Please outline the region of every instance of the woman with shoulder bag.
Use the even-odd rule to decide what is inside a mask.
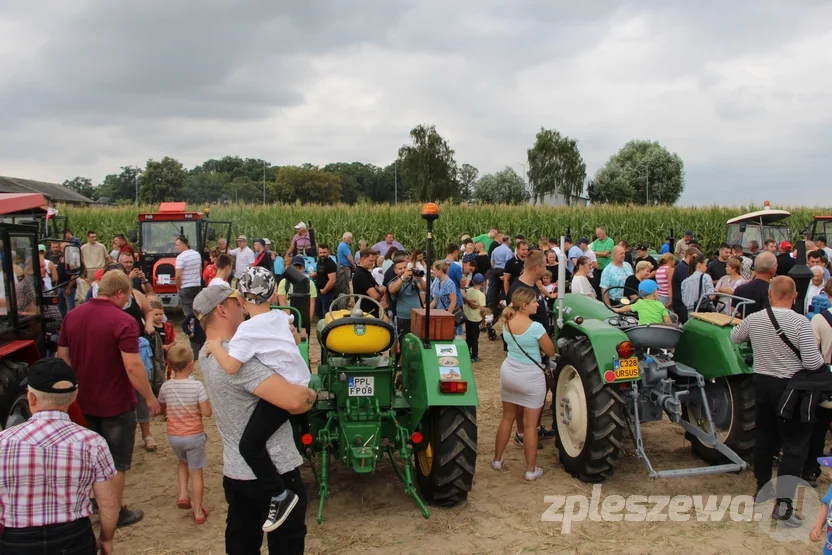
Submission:
[[[534,290],[525,288],[515,291],[510,304],[502,313],[503,336],[507,346],[507,357],[501,367],[501,397],[503,405],[503,413],[496,436],[494,458],[491,466],[497,470],[502,468],[504,451],[508,443],[518,408],[523,407],[525,416],[523,445],[527,464],[525,479],[530,481],[538,479],[544,471],[536,465],[538,445],[537,425],[544,403],[547,390],[545,372],[550,370],[543,368],[541,352],[551,358],[555,353],[555,346],[542,325],[529,317],[538,311],[538,301]]]
[[[435,279],[432,285],[431,295],[432,299],[430,308],[444,310],[453,313],[458,305],[458,301],[456,294],[456,288],[452,280],[450,280],[448,274],[449,266],[447,262],[442,261],[438,261],[433,264],[432,273]]]

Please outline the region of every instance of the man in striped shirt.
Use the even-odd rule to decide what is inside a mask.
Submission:
[[[112,554],[112,541],[119,514],[118,493],[113,481],[116,471],[107,443],[102,436],[72,422],[66,412],[77,397],[77,380],[71,367],[59,358],[45,358],[33,364],[28,371],[29,389],[27,398],[32,414],[27,422],[0,432],[0,553],[11,555],[43,553],[73,553],[94,555],[100,551]],[[95,493],[100,521],[100,534],[97,541],[89,518],[93,512],[90,496],[91,489]]]
[[[755,396],[755,442],[753,458],[754,471],[757,484],[757,502],[772,494],[762,489],[771,479],[773,460],[778,448],[782,445],[782,456],[776,486],[776,501],[772,518],[789,527],[800,527],[803,521],[794,513],[792,499],[807,455],[812,424],[802,422],[798,414],[788,421],[778,416],[777,407],[791,377],[801,370],[819,368],[823,363],[809,320],[792,310],[797,294],[794,281],[785,275],[771,279],[768,292],[770,308],[758,311],[745,318],[731,333],[731,340],[735,343],[751,342],[753,353],[753,380]],[[776,321],[783,333],[800,351],[800,358],[788,347],[778,333],[772,319]]]

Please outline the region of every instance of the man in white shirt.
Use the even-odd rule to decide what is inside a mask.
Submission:
[[[202,281],[201,275],[202,265],[202,259],[199,253],[189,248],[189,243],[187,237],[181,235],[175,242],[175,248],[179,254],[177,255],[175,265],[175,280],[183,312],[187,316],[193,313],[193,300],[201,289]]]
[[[247,245],[247,239],[245,235],[240,235],[237,239],[237,248],[230,250],[229,254],[235,258],[235,267],[234,274],[235,280],[238,280],[246,269],[253,264],[256,258],[255,254]]]

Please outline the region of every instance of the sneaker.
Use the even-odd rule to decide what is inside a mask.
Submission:
[[[546,440],[554,438],[557,433],[553,430],[548,430],[541,426],[537,430],[539,440]]]
[[[526,470],[525,476],[526,481],[532,481],[536,480],[542,476],[543,470],[539,467],[535,467],[534,471],[530,472]]]
[[[519,447],[523,447],[523,437],[516,433],[515,436],[514,440],[515,444],[519,446]],[[539,442],[538,445],[538,450],[543,449],[543,447]]]
[[[143,511],[139,510],[129,510],[126,506],[122,506],[120,510],[117,523],[117,527],[129,526],[138,522],[142,520],[144,515]]]
[[[287,490],[287,497],[280,501],[273,500],[270,506],[268,517],[262,527],[264,532],[270,532],[281,526],[297,503],[299,498],[294,492]]]
[[[775,507],[770,518],[778,523],[790,528],[800,528],[803,524],[803,520],[794,511],[791,505],[785,502],[780,502]]]
[[[472,357],[471,360],[472,363],[478,363],[480,362],[480,358],[478,357]]]
[[[493,469],[496,470],[501,470],[503,466],[504,462],[505,461],[501,459],[500,461],[492,460],[491,464]]]
[[[776,495],[774,486],[770,481],[762,487],[762,488],[758,486],[756,490],[754,495],[755,503],[764,503],[775,499]]]

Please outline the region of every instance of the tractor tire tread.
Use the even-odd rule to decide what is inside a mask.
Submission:
[[[429,412],[431,433],[436,440],[432,444],[435,451],[430,475],[423,475],[420,465],[416,464],[417,481],[421,493],[426,502],[431,505],[449,507],[457,505],[465,501],[471,489],[476,466],[477,446],[477,424],[475,407],[433,407]]]

